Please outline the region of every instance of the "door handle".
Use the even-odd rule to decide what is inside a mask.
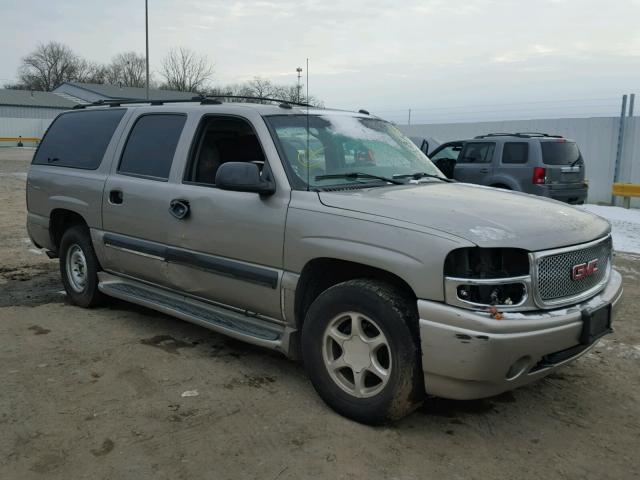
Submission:
[[[178,199],[173,199],[170,203],[169,211],[171,215],[178,219],[183,219],[187,218],[190,212],[190,208],[188,200]]]
[[[123,192],[120,190],[111,190],[109,193],[109,203],[118,205],[123,203]]]
[[[488,173],[489,171],[489,169],[487,168],[481,168],[480,171],[482,173]]]

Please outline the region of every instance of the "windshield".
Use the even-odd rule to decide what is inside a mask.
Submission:
[[[285,167],[293,174],[296,187],[323,187],[356,183],[387,185],[383,179],[363,178],[370,175],[389,178],[396,176],[405,176],[417,173],[422,173],[444,177],[418,147],[394,126],[380,119],[348,116],[337,114],[308,116],[308,159],[307,155],[307,115],[282,115],[265,117],[268,122],[285,157]],[[343,178],[321,178],[325,176],[337,176],[354,173],[365,174],[359,177],[351,176]]]
[[[548,165],[570,165],[579,160],[581,156],[580,152],[576,143],[563,141],[560,142],[552,141],[541,142],[543,162]]]

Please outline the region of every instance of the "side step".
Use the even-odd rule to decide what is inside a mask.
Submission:
[[[150,308],[246,342],[256,345],[280,351],[289,356],[289,339],[291,332],[289,328],[262,319],[258,317],[251,317],[239,312],[188,297],[137,281],[124,278],[104,272],[99,272],[99,290],[107,295]]]

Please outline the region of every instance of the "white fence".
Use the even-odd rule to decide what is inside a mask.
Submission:
[[[408,136],[433,137],[441,142],[473,138],[474,136],[493,132],[543,132],[551,134],[559,134],[576,141],[581,149],[586,165],[586,173],[589,184],[589,193],[588,202],[593,203],[609,203],[611,199],[611,187],[613,183],[620,117],[596,117],[594,118],[572,118],[508,121],[443,124],[398,125],[400,129]],[[637,117],[626,117],[623,154],[620,164],[618,178],[618,182],[640,183],[640,122]],[[640,207],[640,201],[636,200],[631,204]]]

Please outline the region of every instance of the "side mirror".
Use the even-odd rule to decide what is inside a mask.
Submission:
[[[218,169],[216,174],[215,183],[218,188],[225,190],[260,193],[258,194],[269,195],[275,193],[275,186],[272,180],[266,180],[261,177],[259,168],[257,164],[249,162],[228,162],[222,164]]]

